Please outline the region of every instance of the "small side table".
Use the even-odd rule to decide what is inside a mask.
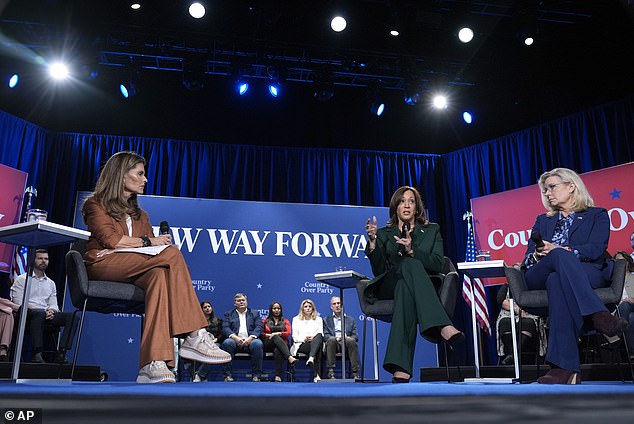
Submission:
[[[34,248],[45,247],[68,243],[80,239],[88,240],[90,232],[45,221],[36,220],[12,225],[0,228],[0,242],[24,246],[28,248],[27,270],[22,305],[20,312],[18,329],[12,372],[10,380],[0,380],[18,383],[31,382],[33,380],[19,380],[19,371],[29,297],[31,277],[33,270]],[[68,381],[59,379],[54,381],[60,383]]]
[[[463,382],[494,383],[515,383],[519,382],[519,369],[517,343],[515,323],[514,304],[512,296],[509,296],[511,320],[511,326],[513,346],[514,366],[515,378],[483,378],[480,376],[479,353],[479,345],[478,341],[473,283],[472,280],[472,289],[470,295],[474,357],[475,374],[475,378],[466,378]],[[505,264],[503,260],[492,260],[491,261],[459,262],[457,265],[458,269],[471,278],[482,278],[505,277]]]
[[[335,271],[334,272],[315,274],[314,277],[317,281],[325,283],[338,288],[340,292],[340,298],[342,309],[341,313],[342,315],[342,335],[341,342],[342,364],[342,380],[340,380],[353,382],[355,379],[346,379],[345,361],[346,356],[345,345],[345,328],[344,289],[351,288],[355,288],[358,281],[362,279],[369,278],[353,270]]]

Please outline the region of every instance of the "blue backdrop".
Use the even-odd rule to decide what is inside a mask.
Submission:
[[[559,166],[571,167],[580,173],[634,161],[634,98],[630,94],[621,101],[603,105],[443,155],[438,155],[345,149],[326,149],[252,146],[249,138],[227,140],[201,140],[193,141],[105,134],[82,134],[50,131],[0,110],[0,163],[29,173],[27,185],[34,185],[40,193],[33,206],[48,211],[50,221],[72,226],[76,191],[93,190],[101,166],[114,153],[123,150],[134,150],[149,160],[147,194],[155,195],[257,201],[372,206],[386,206],[393,191],[401,185],[413,185],[421,191],[432,218],[440,224],[445,244],[445,254],[455,262],[463,261],[466,247],[466,226],[462,219],[471,198],[534,184],[543,171]],[[68,246],[51,249],[49,273],[61,286],[64,280],[63,256]],[[465,304],[460,298],[454,321],[470,338],[470,317]],[[454,358],[460,364],[473,364],[473,353],[468,343],[458,349]],[[496,316],[495,293],[489,293],[490,316]],[[492,338],[488,355],[489,363],[497,362]],[[500,205],[500,213],[512,213],[513,205]],[[296,138],[305,138],[305,127],[298,126]]]
[[[211,302],[218,317],[233,308],[233,295],[242,291],[248,296],[249,306],[265,318],[271,301],[279,301],[283,305],[284,315],[292,321],[293,316],[298,314],[300,302],[308,297],[315,302],[318,312],[323,316],[331,312],[329,302],[333,295],[339,295],[339,289],[316,281],[313,274],[334,271],[340,266],[371,276],[370,264],[364,253],[366,242],[364,224],[367,218],[375,215],[380,222],[388,221],[388,208],[218,200],[152,196],[140,196],[140,203],[153,220],[154,230],[158,234],[158,221],[167,220],[176,246],[180,247],[190,270],[193,286],[200,300],[207,300]],[[138,371],[138,355],[141,320],[137,316],[120,314],[115,316],[88,313],[79,354],[79,364],[98,364],[111,380],[134,380]],[[420,338],[417,347],[414,369],[437,366],[436,346]],[[364,318],[360,310],[356,290],[351,289],[344,292],[346,313],[355,319],[360,337]],[[379,324],[379,340],[387,340],[389,325]],[[85,228],[81,218],[80,208],[76,207],[74,227]],[[372,377],[372,353],[367,356],[366,376]],[[77,205],[81,204],[88,192],[80,192]],[[381,369],[381,379],[388,380],[391,376]],[[380,363],[384,354],[384,344],[380,344]],[[371,332],[368,332],[368,349],[371,349]],[[66,302],[66,310],[72,310],[70,302]]]

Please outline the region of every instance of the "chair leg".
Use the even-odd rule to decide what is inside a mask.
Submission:
[[[73,354],[73,359],[70,376],[71,382],[74,377],[74,373],[78,356],[83,328],[86,307],[88,298],[87,297],[84,301],[83,307],[81,312],[80,325],[78,330],[77,341],[74,353]],[[80,310],[75,310],[73,314],[74,316]]]
[[[366,349],[366,335],[367,321],[367,317],[368,316],[364,317],[363,328],[363,344],[362,349],[361,370],[361,382],[365,382],[365,373],[364,373]]]
[[[626,331],[622,332],[621,337],[625,347],[626,356],[630,370],[630,375],[632,379],[633,384],[634,382],[634,369],[631,358],[631,354],[632,354],[629,350],[627,342]],[[619,310],[617,306],[616,310],[617,316],[621,317],[620,311]]]

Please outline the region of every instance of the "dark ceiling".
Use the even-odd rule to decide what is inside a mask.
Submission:
[[[0,20],[3,75],[16,68],[28,75],[17,89],[8,90],[3,82],[0,103],[2,109],[53,130],[184,139],[241,144],[353,148],[430,153],[444,153],[526,128],[584,109],[631,95],[634,91],[630,61],[634,53],[633,2],[624,0],[538,1],[431,1],[221,0],[207,1],[207,15],[197,22],[186,15],[186,0],[146,1],[141,11],[131,11],[126,0],[26,0],[0,1]],[[41,81],[37,64],[62,54],[72,64],[74,81],[53,87]],[[123,101],[116,90],[117,82],[131,72],[139,78],[137,96]],[[448,92],[453,106],[441,113],[430,108],[426,97],[440,88]],[[342,5],[349,27],[340,34],[329,30],[330,14]],[[518,39],[519,28],[532,23],[538,30],[535,45],[525,48]],[[469,21],[475,30],[475,40],[463,46],[454,35],[459,24]],[[263,85],[272,74],[282,79],[282,95],[277,99],[268,98]],[[372,94],[386,98],[386,112],[379,118],[371,116],[367,105]],[[251,82],[252,90],[242,99],[233,92],[233,83],[240,75]],[[404,92],[416,87],[423,97],[415,107],[404,103]],[[317,88],[333,90],[334,97],[322,102],[313,96]],[[476,121],[469,127],[460,118],[463,107],[472,110]],[[386,33],[390,18],[400,25],[401,34],[395,38]]]

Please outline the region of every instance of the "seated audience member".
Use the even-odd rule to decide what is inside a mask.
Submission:
[[[330,306],[333,313],[326,316],[324,320],[324,326],[323,337],[325,342],[326,360],[328,371],[327,375],[329,379],[335,379],[335,362],[337,352],[341,352],[342,305],[339,297],[333,296],[330,301]],[[345,348],[346,354],[350,361],[351,368],[354,379],[359,379],[359,364],[358,347],[357,343],[358,339],[356,324],[354,318],[345,314]]]
[[[628,264],[627,268],[628,272],[626,278],[621,302],[618,307],[620,315],[628,321],[629,325],[624,333],[630,358],[634,359],[634,260],[630,255],[623,251],[620,251],[615,254],[615,259],[625,259]]]
[[[203,314],[204,314],[208,324],[206,328],[208,333],[215,337],[215,342],[216,346],[220,347],[225,338],[222,329],[222,320],[215,316],[213,305],[208,301],[204,301],[200,303]],[[193,381],[196,382],[202,382],[207,380],[207,376],[211,368],[211,364],[203,363],[195,373]]]
[[[238,292],[234,297],[234,302],[235,308],[225,313],[223,321],[223,331],[226,338],[222,344],[222,349],[230,354],[233,360],[236,352],[243,352],[251,354],[252,372],[252,380],[256,382],[260,381],[262,371],[263,351],[263,343],[259,338],[262,332],[262,322],[258,315],[248,307],[247,295]],[[230,362],[224,366],[223,370],[224,376],[224,380],[228,382],[234,381],[232,374],[232,363]]]
[[[521,319],[522,334],[518,338],[518,345],[520,345],[523,356],[523,362],[530,363],[534,357],[531,353],[529,361],[529,353],[538,352],[539,356],[545,356],[546,348],[545,326],[542,318],[524,311],[520,309],[518,305],[514,302],[514,310],[516,323]],[[497,296],[498,305],[502,306],[496,322],[496,334],[497,350],[498,356],[502,358],[501,364],[506,365],[510,365],[514,363],[512,336],[510,306],[508,291],[508,286],[504,285],[499,290]]]
[[[9,350],[11,345],[13,331],[15,322],[14,315],[19,310],[19,305],[14,303],[9,300],[4,298],[0,298],[0,362],[4,362],[8,361]]]
[[[43,249],[37,249],[35,254],[33,275],[29,282],[30,286],[26,325],[31,336],[32,354],[32,362],[41,363],[45,362],[42,356],[44,345],[44,331],[63,326],[64,328],[59,344],[59,348],[52,361],[59,363],[66,362],[66,351],[72,347],[74,337],[78,321],[78,317],[68,312],[60,312],[58,305],[56,285],[45,273],[49,263],[49,256],[47,251]],[[15,279],[10,291],[12,302],[18,305],[22,305],[26,274],[22,274]]]
[[[301,301],[299,313],[293,318],[292,325],[292,333],[293,343],[290,354],[295,355],[299,352],[310,355],[305,365],[313,368],[314,374],[313,382],[316,382],[320,380],[321,357],[323,345],[323,320],[318,314],[313,301],[309,299]]]
[[[609,337],[621,334],[628,325],[626,320],[612,315],[593,289],[609,286],[613,267],[613,259],[606,251],[610,235],[610,220],[606,209],[593,206],[594,202],[580,176],[572,170],[565,168],[556,168],[542,174],[537,181],[546,213],[538,215],[532,228],[523,264],[524,276],[528,290],[547,290],[549,315],[549,332],[546,359],[551,369],[536,381],[541,384],[580,384],[580,364],[578,341],[582,328],[592,328]],[[536,244],[535,235],[539,235],[544,240]]]
[[[298,360],[294,356],[290,354],[289,347],[289,338],[291,334],[291,325],[288,319],[283,316],[282,305],[278,302],[272,302],[270,306],[268,316],[262,320],[263,328],[262,338],[264,343],[264,352],[274,352],[275,370],[274,382],[282,382],[281,373],[282,361],[286,359],[291,366]]]

